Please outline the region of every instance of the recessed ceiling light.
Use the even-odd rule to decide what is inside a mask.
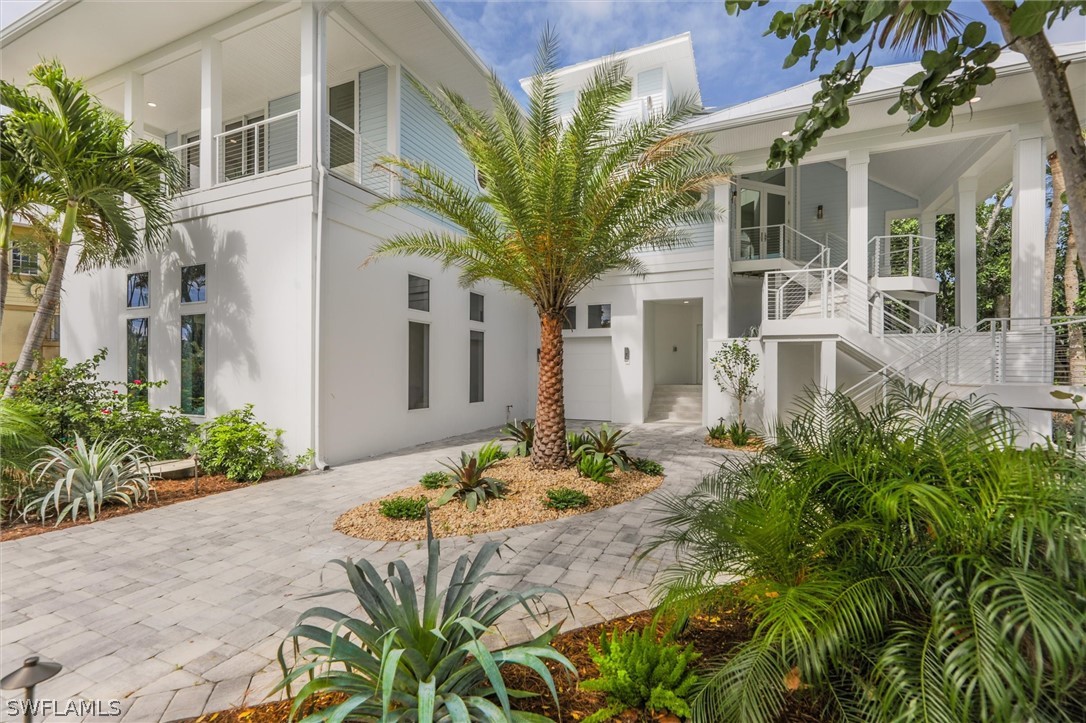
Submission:
[[[688,300],[684,300],[683,302],[684,304],[688,304],[691,302]]]
[[[791,131],[785,131],[781,133],[781,137],[787,137],[791,135]]]
[[[149,102],[151,101],[147,102],[147,106],[152,108],[156,108],[157,106],[158,105],[154,102]]]
[[[975,96],[977,97],[973,97],[969,102],[971,103],[975,103],[981,100],[981,97],[979,96]]]

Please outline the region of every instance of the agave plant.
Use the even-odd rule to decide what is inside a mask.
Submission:
[[[303,613],[278,652],[285,679],[275,688],[289,691],[295,682],[306,681],[293,697],[291,721],[310,696],[341,692],[347,700],[308,716],[305,721],[379,720],[384,722],[483,721],[549,721],[545,717],[512,709],[510,699],[530,694],[506,688],[500,668],[512,664],[528,667],[541,677],[557,704],[555,683],[544,661],[551,661],[575,674],[575,666],[548,644],[558,632],[561,622],[525,644],[490,652],[480,638],[507,612],[519,606],[532,613],[544,594],[559,592],[550,587],[534,587],[518,592],[500,592],[490,588],[480,590],[486,580],[497,573],[484,571],[498,550],[498,542],[484,543],[473,561],[466,553],[456,560],[448,587],[439,588],[440,546],[430,535],[421,606],[413,576],[404,561],[390,562],[386,581],[368,561],[335,560],[346,572],[351,589],[324,594],[353,592],[367,619],[354,618],[326,607],[315,607]],[[293,651],[291,664],[287,662],[288,643]],[[332,622],[330,631],[320,624]]]
[[[44,455],[31,471],[37,485],[48,490],[30,501],[23,509],[24,520],[33,510],[44,520],[51,512],[56,514],[58,526],[67,515],[76,520],[82,507],[92,521],[96,519],[103,505],[108,502],[120,502],[130,507],[150,495],[149,474],[149,460],[140,447],[133,447],[121,440],[110,441],[100,438],[88,446],[80,436],[70,448],[47,446],[40,449]]]
[[[754,635],[708,676],[692,704],[694,721],[777,721],[796,695],[822,703],[824,719],[961,721],[1086,720],[1086,628],[1081,624],[1086,576],[1086,462],[1056,448],[1017,449],[1015,421],[1005,410],[984,401],[940,399],[924,387],[899,387],[869,412],[837,392],[809,399],[761,458],[729,462],[687,495],[665,497],[662,543],[677,545],[680,560],[666,576],[666,603],[694,607],[708,594],[729,596],[750,615]],[[721,578],[742,579],[741,585],[722,585]]]
[[[433,503],[433,507],[440,507],[455,498],[459,498],[470,511],[474,511],[480,503],[485,504],[490,499],[503,498],[505,490],[504,483],[495,478],[484,475],[498,460],[494,459],[481,460],[479,455],[475,455],[462,451],[460,462],[441,463],[451,472],[447,490]]]
[[[604,422],[598,432],[586,428],[583,433],[584,443],[575,453],[576,457],[599,455],[607,459],[616,467],[624,471],[628,469],[631,461],[630,457],[626,450],[634,445],[621,442],[628,435],[628,431],[612,430]]]
[[[530,457],[534,439],[535,427],[534,420],[528,420],[514,421],[505,425],[501,431],[504,435],[501,440],[515,442],[511,452],[514,456]]]

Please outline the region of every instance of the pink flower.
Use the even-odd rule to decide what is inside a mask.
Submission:
[[[137,379],[132,381],[132,383],[137,386],[142,384],[142,381],[139,379]]]
[[[119,393],[119,391],[117,390],[113,390],[113,394],[116,395],[120,394]]]
[[[111,410],[107,408],[105,408],[101,410],[102,414],[107,415],[111,413]]]

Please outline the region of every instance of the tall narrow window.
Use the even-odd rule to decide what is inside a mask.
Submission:
[[[588,328],[610,328],[611,324],[611,304],[588,305]]]
[[[205,314],[181,316],[181,409],[184,414],[201,415],[205,414]]]
[[[408,275],[408,308],[421,311],[430,311],[430,281],[425,278],[412,275]]]
[[[182,267],[181,278],[181,303],[194,303],[206,301],[206,264]]]
[[[149,305],[149,272],[140,272],[127,275],[127,308],[143,308]]]
[[[484,299],[483,295],[475,293],[470,293],[469,312],[470,321],[479,322],[484,322]]]
[[[469,403],[481,402],[484,400],[484,333],[480,331],[470,331]]]
[[[330,87],[328,91],[329,141],[329,167],[334,170],[338,170],[353,178],[356,170],[356,144],[355,85],[353,80],[342,84]]]
[[[131,318],[127,320],[127,381],[131,384],[139,383],[140,388],[135,395],[143,401],[147,401],[147,392],[143,384],[148,378],[148,328],[149,318]]]
[[[569,306],[565,312],[565,317],[563,325],[564,330],[576,330],[576,306]]]
[[[416,322],[409,322],[408,379],[408,409],[423,409],[429,407],[429,325]]]

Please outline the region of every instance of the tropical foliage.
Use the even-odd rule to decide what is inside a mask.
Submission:
[[[70,448],[48,446],[40,451],[44,454],[31,470],[35,488],[44,490],[41,494],[31,499],[23,509],[23,518],[28,517],[33,512],[43,521],[56,514],[58,526],[66,516],[75,521],[83,509],[92,522],[99,515],[104,504],[118,502],[131,507],[150,495],[148,460],[142,450],[130,446],[120,440],[110,441],[99,439],[89,445],[81,438],[77,438]]]
[[[737,401],[737,422],[744,423],[744,405],[758,389],[754,377],[759,367],[760,360],[752,349],[748,337],[741,340],[733,340],[723,346],[711,357],[710,362],[714,370],[714,378],[721,391],[729,394]]]
[[[440,471],[432,471],[426,473],[420,478],[419,483],[423,488],[432,490],[441,488],[446,486],[449,481],[449,477],[448,473]]]
[[[576,438],[571,438],[571,450],[574,443],[580,442],[580,446],[575,450],[571,451],[571,455],[574,459],[579,460],[587,456],[598,456],[607,460],[615,467],[622,470],[628,470],[631,460],[627,450],[635,445],[622,441],[629,435],[629,431],[613,430],[604,422],[598,431],[587,428],[583,431],[582,435]]]
[[[516,456],[526,457],[530,456],[534,439],[535,424],[533,420],[515,420],[511,423],[507,423],[502,429],[502,441],[510,441],[514,443],[511,453]]]
[[[754,635],[711,674],[693,702],[695,721],[776,721],[790,698],[808,696],[822,705],[824,719],[961,721],[1080,720],[1086,715],[1086,634],[1080,617],[1086,588],[1086,463],[1056,448],[1015,449],[1016,428],[1006,411],[982,400],[942,400],[923,387],[894,388],[873,410],[863,412],[841,393],[810,398],[793,421],[777,430],[777,442],[756,459],[728,462],[689,494],[664,497],[665,533],[655,544],[677,544],[680,560],[668,576],[664,599],[682,609],[722,595],[747,611]]]
[[[583,681],[581,685],[584,689],[605,692],[608,705],[584,719],[584,723],[604,723],[629,708],[657,713],[670,713],[683,718],[689,717],[691,713],[687,700],[697,684],[697,675],[689,669],[700,656],[689,644],[684,647],[667,640],[658,641],[655,626],[651,625],[639,631],[601,633],[599,648],[589,645],[589,652],[599,671],[599,677]]]
[[[277,689],[303,684],[293,697],[292,718],[309,697],[324,693],[341,693],[347,699],[314,715],[311,720],[452,721],[538,721],[546,718],[513,710],[510,700],[522,694],[506,687],[501,674],[502,667],[512,664],[528,667],[543,679],[553,699],[558,700],[553,679],[545,661],[575,673],[575,666],[547,644],[558,631],[558,624],[524,644],[491,652],[480,638],[506,613],[521,606],[531,614],[543,595],[556,591],[551,588],[534,587],[518,592],[500,592],[484,585],[495,573],[485,571],[500,546],[495,541],[484,544],[473,560],[466,553],[456,560],[447,588],[439,587],[440,546],[431,536],[420,601],[413,576],[403,560],[390,564],[387,580],[367,561],[333,561],[344,569],[365,618],[355,618],[325,607],[315,607],[303,613],[278,654],[285,678]],[[288,664],[288,642],[294,654]]]
[[[480,503],[485,505],[488,500],[504,497],[505,487],[503,481],[485,475],[498,460],[494,459],[484,460],[477,454],[462,451],[460,461],[451,460],[447,463],[442,463],[450,472],[447,490],[432,504],[437,508],[455,499],[460,499],[469,511],[474,511]]]
[[[565,487],[557,487],[546,490],[546,497],[543,502],[544,506],[550,509],[561,510],[575,509],[587,506],[590,501],[590,497],[584,493],[577,490]]]
[[[269,470],[282,468],[288,464],[284,459],[280,437],[282,430],[272,428],[255,418],[252,403],[222,415],[202,425],[191,437],[191,443],[197,455],[201,469],[211,474],[222,474],[231,480],[247,482],[260,480]]]
[[[390,519],[413,520],[420,520],[425,518],[426,509],[428,501],[426,497],[395,497],[383,500],[379,504],[379,510],[382,515]]]
[[[614,473],[615,467],[614,463],[607,457],[601,454],[584,454],[579,457],[577,464],[578,471],[581,476],[603,484],[613,484],[615,481],[611,475]]]
[[[391,238],[376,249],[374,257],[415,254],[458,268],[465,287],[489,279],[525,296],[534,306],[540,318],[540,347],[537,411],[531,452],[533,467],[550,469],[568,467],[563,382],[562,333],[566,310],[581,291],[608,272],[642,273],[638,251],[673,247],[688,241],[690,225],[712,221],[714,214],[702,194],[730,174],[730,162],[712,151],[710,136],[682,133],[679,126],[699,110],[690,98],[636,121],[620,122],[620,113],[631,92],[631,81],[623,62],[603,63],[584,86],[567,116],[559,100],[557,69],[558,45],[549,32],[543,37],[525,111],[495,75],[489,80],[493,111],[473,108],[460,94],[445,88],[435,94],[419,84],[418,89],[448,125],[485,183],[482,191],[467,188],[425,160],[392,157],[384,162],[399,177],[404,193],[385,203],[412,206],[448,221],[456,230],[411,232]]]
[[[663,465],[653,459],[637,457],[631,461],[631,467],[636,471],[653,476],[663,476],[664,472]]]

